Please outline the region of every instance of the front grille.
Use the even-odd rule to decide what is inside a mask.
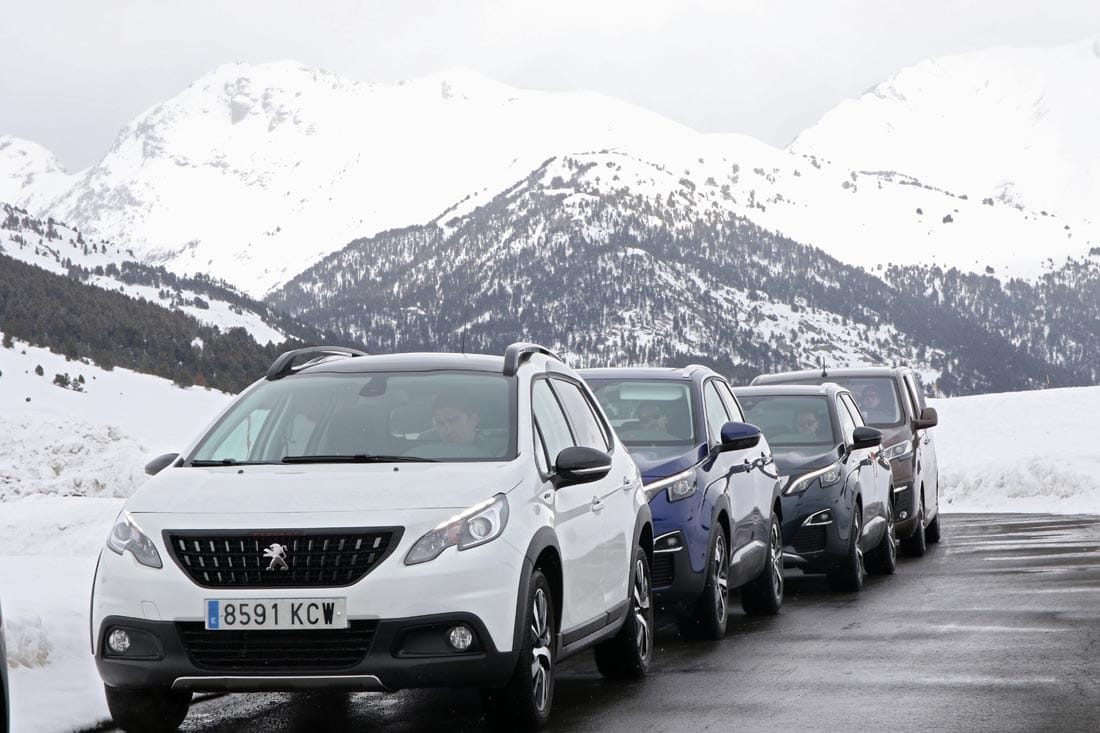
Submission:
[[[674,552],[659,552],[654,554],[653,565],[651,572],[652,580],[652,586],[656,588],[671,586],[674,579]]]
[[[362,662],[369,649],[378,625],[378,621],[350,621],[348,629],[280,630],[206,630],[201,622],[178,622],[177,627],[184,647],[191,662],[199,669],[242,672],[277,672],[285,670],[336,670],[352,668]]]
[[[804,526],[799,529],[792,541],[791,544],[795,551],[799,554],[819,552],[825,548],[827,540],[826,530],[826,526],[822,525],[815,526]]]
[[[895,520],[900,519],[900,513],[903,511],[907,512],[907,517],[915,516],[912,508],[913,494],[912,486],[908,486],[894,493],[894,514]]]
[[[356,583],[382,561],[397,545],[402,532],[401,527],[327,530],[219,531],[164,531],[165,541],[178,565],[200,586],[211,588],[274,588],[341,587]],[[282,546],[281,562],[273,558],[273,544]]]

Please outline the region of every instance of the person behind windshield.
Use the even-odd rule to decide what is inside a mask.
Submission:
[[[873,385],[867,385],[860,392],[859,408],[864,414],[866,420],[872,422],[881,422],[890,420],[892,417],[890,409],[883,402],[878,388]]]
[[[796,415],[795,425],[796,431],[801,435],[818,440],[822,438],[818,417],[815,412],[808,410],[802,410]]]
[[[441,441],[447,443],[473,444],[478,441],[480,419],[478,413],[467,404],[461,397],[450,394],[442,394],[437,396],[433,405],[433,423]]]
[[[639,406],[636,414],[642,430],[665,433],[667,433],[668,416],[661,408],[660,406],[652,402],[644,402]]]

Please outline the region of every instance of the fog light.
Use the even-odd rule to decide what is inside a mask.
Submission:
[[[458,651],[464,651],[470,648],[473,642],[473,633],[466,625],[458,625],[450,629],[448,633],[448,639],[451,646]]]
[[[907,519],[909,515],[908,511],[904,510],[898,514],[899,519],[903,520]]]
[[[125,654],[130,648],[131,642],[129,634],[124,629],[113,629],[109,635],[107,643],[111,651],[117,654]]]

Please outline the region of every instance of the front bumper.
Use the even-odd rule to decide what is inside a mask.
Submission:
[[[660,535],[656,538],[651,573],[654,596],[658,603],[666,604],[693,600],[703,592],[706,574],[693,568],[690,556],[694,548],[690,547],[682,532],[677,530]],[[659,549],[668,546],[670,541],[675,542],[675,549]]]
[[[835,487],[821,487],[816,483],[803,493],[781,497],[784,520],[782,527],[784,547],[784,565],[810,572],[824,572],[833,569],[847,555],[852,517],[851,499],[843,488],[843,482],[839,482]]]
[[[237,632],[201,631],[202,623],[190,624],[113,616],[104,619],[98,630],[96,664],[103,682],[112,687],[143,689],[157,688],[196,691],[287,691],[317,689],[378,690],[444,686],[490,688],[504,686],[515,668],[519,652],[497,650],[482,620],[472,614],[460,613],[398,619],[351,620],[358,631],[367,630],[369,635],[366,651],[352,664],[331,664],[319,653],[316,661],[300,658],[290,667],[277,661],[284,652],[262,637],[280,632],[250,631],[251,638],[227,654],[242,655],[237,659],[228,659],[225,652],[214,658],[203,651],[211,646],[191,641],[198,634],[216,640],[217,635]],[[137,659],[111,655],[104,640],[115,627],[148,634],[155,639],[156,652]],[[460,622],[474,631],[475,643],[468,652],[449,651],[446,645],[446,630]],[[243,649],[251,644],[253,650],[268,650],[244,659]],[[300,647],[304,636],[319,632],[296,631]]]

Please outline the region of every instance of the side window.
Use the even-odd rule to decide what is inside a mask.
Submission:
[[[576,434],[577,444],[605,451],[611,449],[607,434],[589,401],[578,384],[561,379],[555,378],[553,382],[555,390],[558,394]]]
[[[841,399],[843,403],[847,408],[856,427],[864,426],[865,424],[861,413],[855,403],[852,397],[848,394],[842,394]]]
[[[722,426],[730,419],[715,386],[715,380],[709,380],[704,385],[703,392],[705,416],[711,441],[716,442],[720,440]]]
[[[560,451],[575,444],[567,421],[561,407],[548,382],[544,378],[535,381],[532,387],[532,406],[537,432],[542,438],[546,451],[548,462],[552,465]]]
[[[855,422],[842,401],[838,398],[837,407],[838,416],[840,421],[842,436],[846,444],[850,444],[853,439],[853,434],[855,427]]]
[[[726,405],[731,420],[745,422],[745,418],[740,406],[727,383],[719,381],[717,384],[719,393]]]
[[[926,406],[923,390],[919,383],[919,378],[914,374],[910,373],[905,375],[904,379],[912,398],[917,405],[917,409],[914,416],[918,418],[920,413]]]
[[[537,420],[534,423],[534,448],[536,463],[540,471],[543,475],[547,475],[551,472],[545,442],[542,437]]]

